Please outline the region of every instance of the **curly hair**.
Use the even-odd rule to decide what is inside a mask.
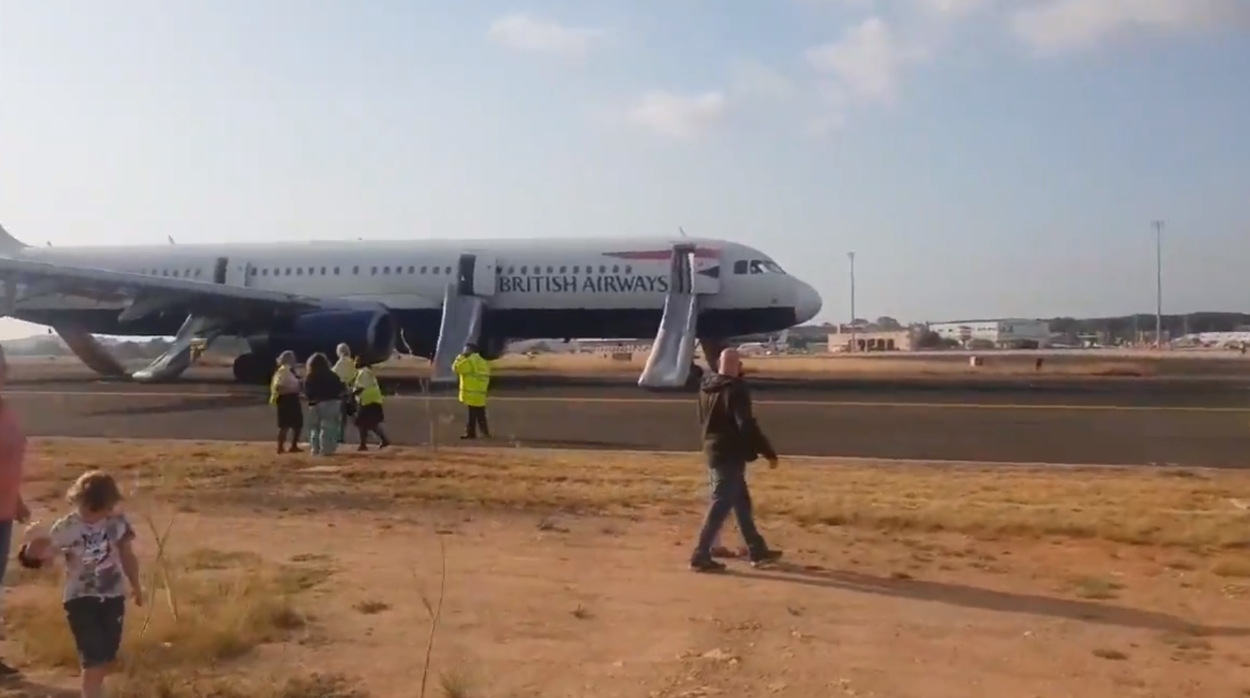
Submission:
[[[72,505],[85,508],[93,512],[102,512],[110,510],[123,500],[123,496],[116,482],[112,476],[103,471],[95,470],[83,473],[70,487],[66,496],[67,501]]]

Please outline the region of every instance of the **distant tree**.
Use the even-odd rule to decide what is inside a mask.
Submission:
[[[941,347],[943,343],[941,336],[937,333],[931,330],[924,330],[919,335],[916,342],[916,347],[922,349],[935,349]]]
[[[902,325],[894,318],[887,316],[882,316],[876,319],[876,324],[882,331],[894,331],[902,329]]]

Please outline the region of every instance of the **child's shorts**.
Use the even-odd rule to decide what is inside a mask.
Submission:
[[[68,621],[75,640],[82,668],[92,668],[110,664],[116,659],[121,643],[125,610],[125,596],[112,596],[108,597],[81,597],[72,599],[64,603]]]

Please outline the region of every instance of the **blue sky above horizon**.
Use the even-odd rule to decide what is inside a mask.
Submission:
[[[1250,63],[1250,3],[1239,0],[629,0],[439,3],[423,0],[128,1],[125,6],[0,0],[0,223],[31,244],[204,242],[368,238],[605,236],[686,232],[755,244],[821,291],[828,321],[849,317],[847,251],[857,252],[857,314],[926,321],[959,317],[1093,315],[1151,312],[1154,304],[1154,218],[1165,218],[1165,311],[1248,310],[1244,271],[1250,267],[1250,95],[1243,72]],[[0,335],[25,335],[8,320]]]

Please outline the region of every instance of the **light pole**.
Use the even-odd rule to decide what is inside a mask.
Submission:
[[[1162,329],[1163,325],[1162,316],[1162,240],[1164,224],[1163,220],[1156,220],[1152,222],[1156,235],[1156,314],[1155,343],[1157,348],[1162,349]]]
[[[855,252],[852,251],[847,254],[849,262],[850,276],[850,302],[851,324],[851,351],[854,352],[858,351],[855,299]]]

